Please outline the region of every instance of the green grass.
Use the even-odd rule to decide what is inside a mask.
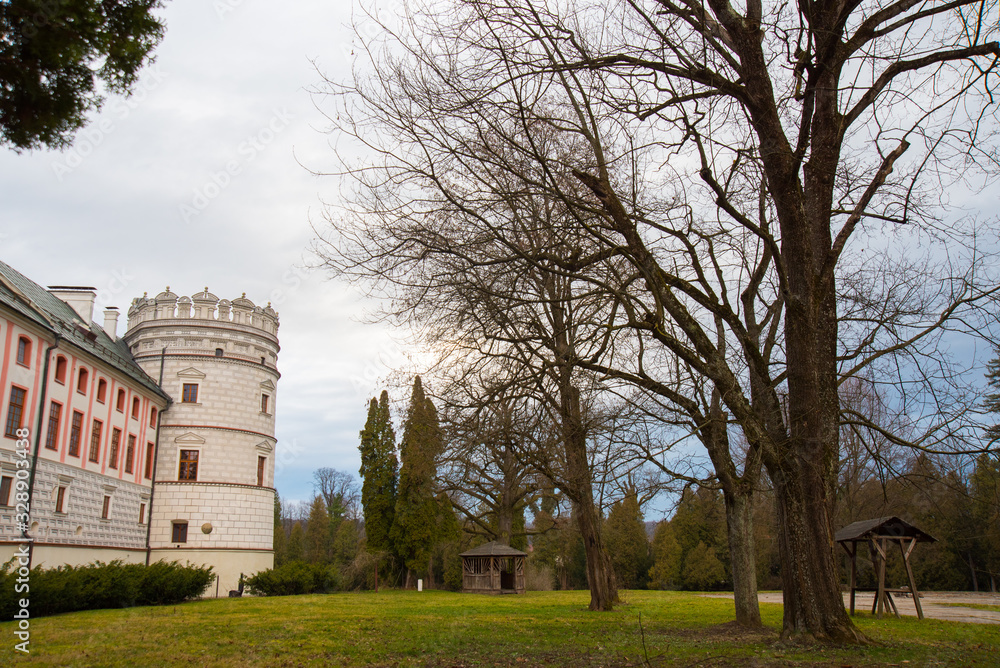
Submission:
[[[952,603],[935,601],[934,604],[937,605],[952,607],[967,608],[986,611],[1000,612],[1000,605],[999,605],[964,603]]]
[[[0,623],[0,665],[87,666],[451,666],[642,666],[647,655],[651,666],[774,666],[995,665],[1000,651],[1000,626],[974,625],[908,618],[879,620],[862,614],[856,618],[859,628],[878,644],[866,648],[808,647],[777,643],[782,606],[762,603],[762,615],[769,628],[765,634],[738,633],[724,623],[733,620],[732,601],[676,592],[624,592],[626,603],[610,613],[588,613],[588,592],[550,592],[498,597],[444,593],[391,592],[208,600],[173,606],[83,612],[31,620],[31,656],[14,653],[14,623]]]

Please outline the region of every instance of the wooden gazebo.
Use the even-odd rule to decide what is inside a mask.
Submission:
[[[917,542],[934,542],[936,539],[914,526],[896,517],[885,517],[875,519],[855,522],[843,528],[835,534],[835,539],[845,550],[851,558],[850,591],[850,613],[854,615],[856,591],[873,591],[857,587],[857,552],[859,543],[866,543],[877,579],[872,612],[880,618],[885,610],[891,609],[898,618],[899,612],[892,597],[892,593],[912,595],[918,618],[924,619],[918,591],[909,559]],[[889,542],[898,543],[909,582],[909,588],[886,588],[885,581]]]
[[[487,593],[492,594],[515,593],[520,594],[525,592],[525,579],[524,568],[526,553],[520,551],[503,544],[493,541],[472,549],[461,554],[463,570],[463,593]]]

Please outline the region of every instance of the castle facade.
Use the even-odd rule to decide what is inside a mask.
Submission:
[[[105,310],[103,325],[92,321],[96,292],[89,288],[40,286],[0,261],[0,501],[0,563],[7,560],[26,543],[31,546],[32,564],[48,567],[120,559],[127,562],[176,561],[212,566],[219,578],[210,595],[237,588],[238,578],[273,566],[275,423],[279,318],[272,308],[255,306],[245,295],[230,301],[204,291],[186,298],[169,291],[132,301],[124,334],[118,337],[118,310]],[[17,504],[30,497],[28,510]]]

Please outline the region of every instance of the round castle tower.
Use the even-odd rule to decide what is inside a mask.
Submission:
[[[273,566],[275,419],[278,341],[278,314],[270,307],[257,307],[245,296],[229,301],[204,291],[190,297],[174,295],[168,288],[154,298],[143,297],[133,300],[124,339],[136,361],[174,401],[161,415],[155,466],[149,542],[151,560],[173,560],[211,565],[219,577],[220,593],[237,588],[241,572],[248,575]]]

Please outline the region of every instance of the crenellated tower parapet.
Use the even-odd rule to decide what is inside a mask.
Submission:
[[[168,287],[154,298],[148,297],[148,293],[139,298],[134,299],[128,312],[128,329],[131,330],[143,323],[151,321],[192,319],[214,322],[226,325],[235,324],[262,330],[266,333],[276,337],[279,324],[278,315],[269,303],[264,307],[257,306],[250,300],[246,298],[246,293],[233,300],[220,299],[208,291],[207,286],[204,291],[190,297],[177,295]]]

